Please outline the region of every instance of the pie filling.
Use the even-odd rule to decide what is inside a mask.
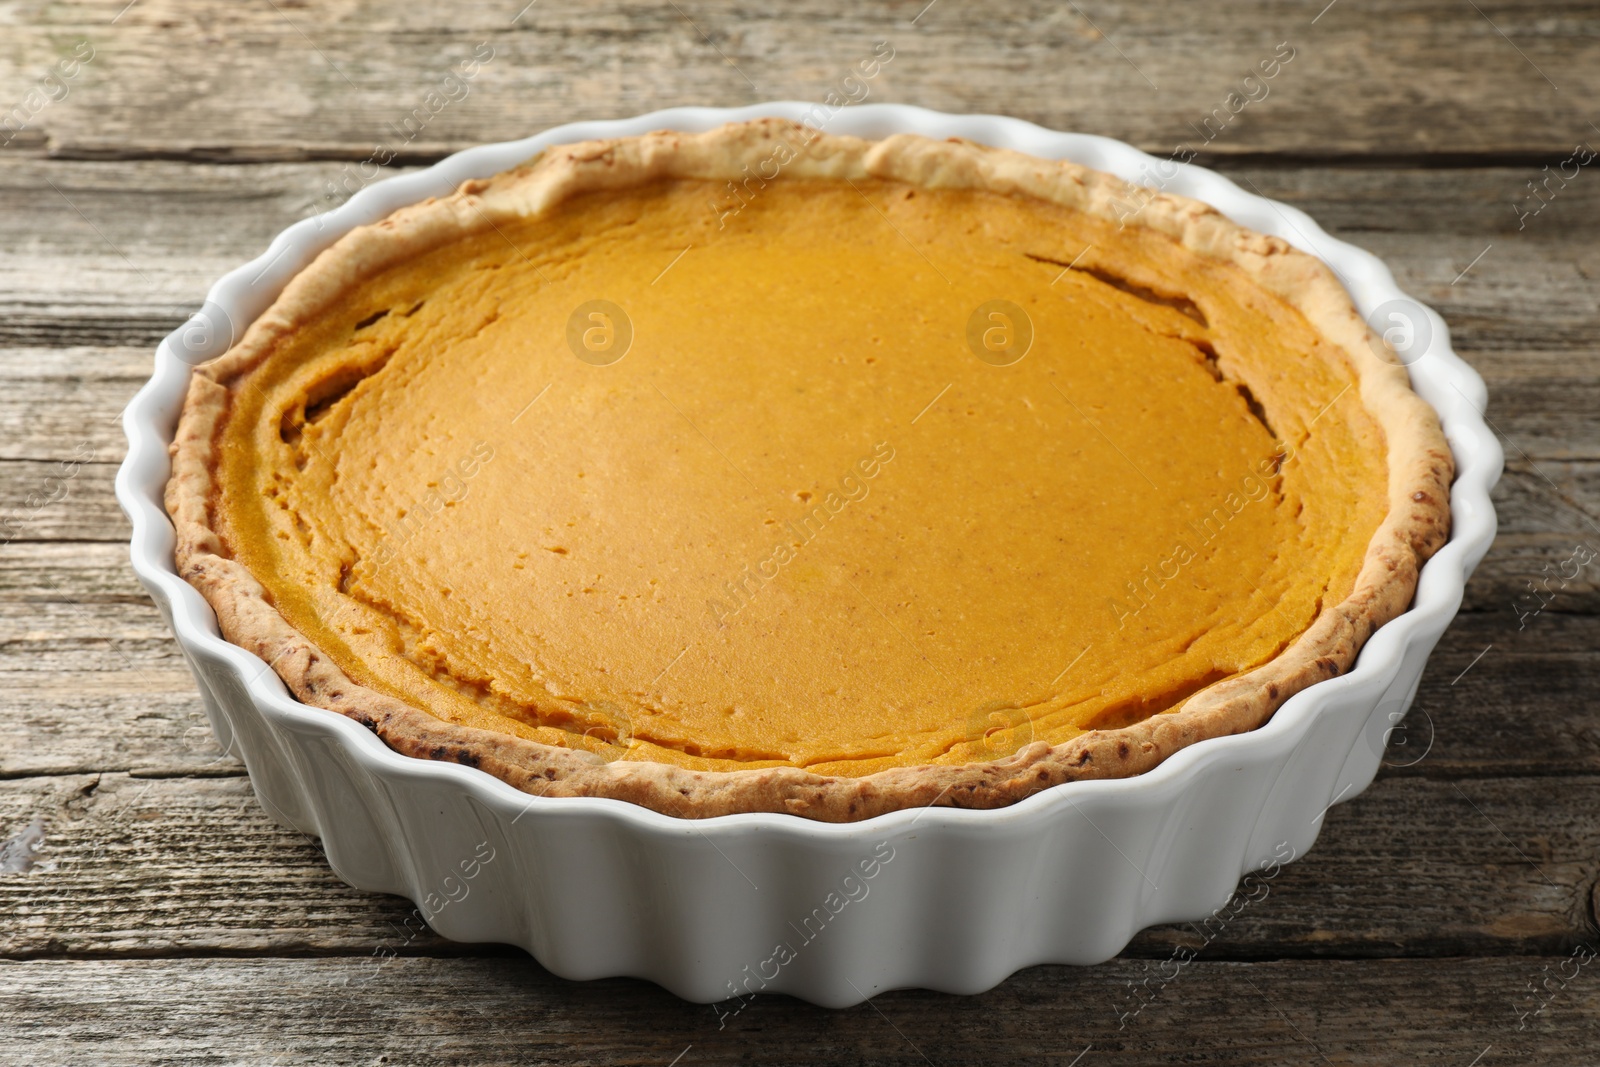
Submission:
[[[1234,266],[1187,250],[1162,234],[1018,196],[871,181],[773,180],[726,212],[726,183],[677,180],[578,195],[543,217],[502,224],[368,277],[241,379],[221,432],[214,526],[288,621],[358,682],[450,721],[605,755],[713,771],[784,765],[851,777],[898,766],[970,763],[1167,713],[1199,690],[1270,661],[1351,588],[1386,507],[1385,444],[1344,362],[1299,313]]]

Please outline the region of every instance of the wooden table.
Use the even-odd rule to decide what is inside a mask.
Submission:
[[[1600,11],[1594,4],[1497,0],[1026,3],[754,4],[743,0],[445,5],[398,1],[0,3],[0,107],[16,107],[0,144],[0,709],[0,1063],[445,1062],[1157,1063],[1591,1063],[1600,1061],[1600,965],[1593,964],[1600,839],[1600,560],[1537,601],[1518,599],[1577,550],[1600,551],[1600,174],[1561,163],[1600,144]],[[271,824],[254,800],[240,764],[218,752],[175,644],[131,574],[111,481],[124,447],[117,414],[149,370],[153,345],[197,306],[207,284],[327,198],[381,144],[406,166],[576,118],[624,116],[668,105],[860,94],[843,79],[882,40],[894,51],[866,98],[1017,116],[1053,127],[1104,133],[1164,154],[1185,143],[1244,186],[1303,207],[1334,233],[1385,256],[1406,289],[1441,310],[1461,352],[1485,377],[1509,462],[1496,496],[1502,531],[1424,677],[1411,722],[1370,791],[1329,813],[1320,843],[1207,946],[1191,927],[1146,930],[1120,959],[1096,968],[1034,967],[976,998],[896,991],[844,1012],[766,997],[720,1031],[714,1014],[637,980],[573,984],[550,976],[519,951],[454,945],[408,926],[409,902],[351,891],[331,875],[316,843]],[[1242,79],[1260,61],[1291,52],[1265,87]],[[444,80],[474,50],[488,57],[470,82]],[[1174,948],[1205,947],[1169,982]]]

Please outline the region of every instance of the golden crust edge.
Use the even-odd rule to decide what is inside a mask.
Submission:
[[[1412,391],[1405,369],[1377,357],[1378,342],[1328,267],[1279,239],[1240,227],[1201,202],[1136,188],[1102,171],[962,142],[898,135],[876,142],[824,134],[782,119],[728,125],[696,136],[666,131],[630,138],[560,146],[492,179],[465,182],[453,196],[421,202],[343,236],[298,274],[230,351],[196,370],[171,450],[174,470],[165,497],[177,531],[177,570],[212,603],[225,638],[263,658],[300,700],[360,721],[401,754],[473,765],[527,793],[621,799],[673,817],[702,818],[742,812],[784,813],[841,823],[928,804],[1001,808],[1063,781],[1139,775],[1197,741],[1255,729],[1300,689],[1348,670],[1369,634],[1408,608],[1421,566],[1448,538],[1452,457],[1433,410]],[[1138,205],[1138,222],[1197,252],[1235,264],[1302,313],[1348,362],[1359,383],[1360,400],[1384,432],[1388,455],[1389,510],[1371,541],[1350,596],[1323,610],[1299,638],[1270,663],[1204,690],[1175,709],[1123,728],[1090,732],[1054,747],[1038,741],[1005,759],[955,766],[898,767],[855,778],[817,775],[798,767],[704,772],[648,762],[605,762],[595,755],[450,723],[356,683],[272,608],[264,589],[242,565],[223,556],[211,519],[213,441],[226,416],[230,381],[268,357],[279,341],[367,275],[499,220],[535,216],[577,193],[672,177],[738,179],[772,159],[774,144],[787,135],[803,146],[782,168],[800,177],[886,177],[924,186],[975,186],[1028,194],[1121,223],[1130,200]]]

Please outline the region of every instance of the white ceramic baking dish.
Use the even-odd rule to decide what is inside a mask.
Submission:
[[[1377,773],[1387,736],[1411,702],[1427,657],[1461,603],[1465,580],[1491,544],[1496,523],[1488,492],[1500,474],[1503,453],[1479,414],[1487,401],[1483,381],[1451,351],[1444,322],[1403,294],[1378,258],[1328,236],[1304,213],[1251,194],[1211,171],[1157,159],[1106,137],[1059,133],[1006,117],[949,115],[895,104],[829,109],[792,101],[736,109],[678,108],[631,119],[564,125],[525,140],[467,149],[424,171],[373,183],[333,212],[290,226],[261,256],[218,281],[200,312],[159,346],[153,375],[123,417],[130,448],[115,487],[132,524],[132,564],[191,662],[217,738],[246,762],[258,799],[278,821],[321,839],[334,872],[355,887],[410,897],[446,938],[519,944],[552,972],[574,979],[637,975],[730,1016],[755,992],[784,992],[824,1006],[847,1006],[896,986],[974,994],[1035,963],[1091,964],[1111,958],[1144,926],[1204,918],[1226,903],[1243,873],[1302,854],[1313,844],[1328,806],[1359,794]],[[352,720],[296,702],[262,660],[222,639],[210,606],[173,571],[174,532],[162,506],[170,442],[193,364],[221,353],[315,254],[353,227],[515,165],[549,145],[667,128],[690,131],[766,115],[820,122],[830,132],[876,138],[899,132],[962,138],[1084,164],[1212,204],[1243,225],[1279,236],[1330,264],[1377,329],[1390,332],[1420,394],[1439,411],[1458,464],[1451,539],[1423,569],[1413,608],[1369,639],[1352,671],[1294,695],[1262,729],[1192,745],[1142,777],[1063,784],[1003,810],[916,809],[840,826],[763,813],[685,822],[616,800],[532,798],[468,766],[402,757]]]

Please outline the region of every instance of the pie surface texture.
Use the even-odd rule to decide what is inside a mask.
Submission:
[[[768,119],[692,135],[669,133],[551,148],[525,165],[346,234],[300,273],[227,354],[197,369],[175,441],[168,493],[180,571],[213,605],[226,638],[260,655],[302,701],[359,720],[402,754],[470,764],[536,795],[612,797],[685,818],[760,811],[842,822],[923,804],[999,808],[1066,780],[1137,775],[1198,740],[1257,728],[1294,692],[1349,669],[1367,635],[1410,605],[1420,566],[1447,538],[1452,460],[1435,417],[1322,263],[1191,200],[1139,190],[1086,167],[908,134],[870,143]]]

